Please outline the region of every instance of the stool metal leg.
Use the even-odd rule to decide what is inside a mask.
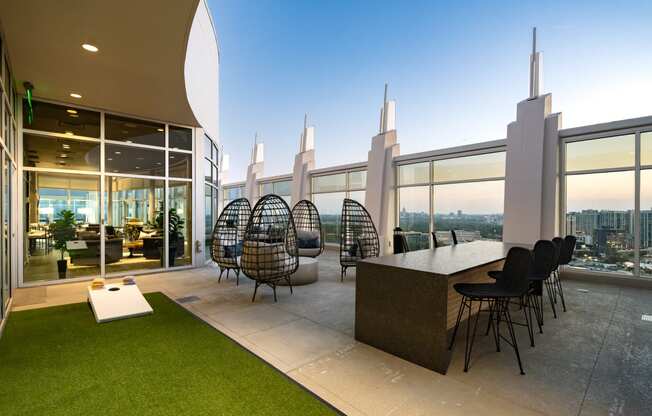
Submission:
[[[503,309],[505,316],[511,340],[512,346],[514,349],[517,359],[521,375],[525,374],[523,370],[522,364],[515,334],[508,305],[509,305],[509,301],[505,299],[505,305]]]

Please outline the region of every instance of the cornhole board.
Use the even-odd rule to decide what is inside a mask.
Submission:
[[[88,298],[94,313],[96,321],[100,323],[121,319],[141,316],[153,313],[153,310],[144,297],[136,285],[108,284],[103,289],[93,290],[89,285],[88,290]]]

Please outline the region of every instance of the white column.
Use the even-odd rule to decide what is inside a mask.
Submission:
[[[392,231],[394,227],[395,197],[395,177],[393,163],[393,159],[400,155],[400,147],[397,141],[397,134],[395,126],[395,101],[387,101],[387,85],[385,91],[385,100],[381,113],[379,134],[372,138],[371,149],[368,153],[367,179],[365,197],[365,205],[375,225],[379,235],[381,255],[385,253],[391,252],[392,236]]]
[[[263,143],[254,143],[254,148],[253,146],[251,161],[248,167],[245,188],[245,195],[252,207],[259,198],[259,189],[258,180],[263,176],[264,162],[264,148]]]
[[[558,160],[559,148],[558,131],[561,126],[561,114],[551,114],[551,95],[548,94],[520,102],[517,106],[517,119],[507,126],[507,145],[503,241],[510,243],[532,244],[542,238],[550,239],[558,233]]]
[[[314,126],[307,126],[307,115],[304,121],[304,127],[303,132],[300,138],[299,152],[295,156],[293,171],[292,188],[292,197],[291,201],[293,206],[301,200],[310,198],[310,182],[309,171],[315,168],[314,132]]]

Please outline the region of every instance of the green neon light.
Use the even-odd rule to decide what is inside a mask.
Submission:
[[[32,90],[33,89],[30,88],[26,89],[27,105],[27,121],[29,125],[31,125],[33,121],[33,115],[32,94]]]

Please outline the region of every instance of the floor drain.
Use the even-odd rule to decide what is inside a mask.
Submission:
[[[641,318],[643,321],[652,322],[652,315],[643,314]]]
[[[587,293],[590,291],[587,289],[578,288],[577,290],[578,292]]]
[[[197,296],[192,295],[192,296],[181,297],[176,299],[177,302],[181,304],[190,303],[195,302],[200,300],[201,299]]]

